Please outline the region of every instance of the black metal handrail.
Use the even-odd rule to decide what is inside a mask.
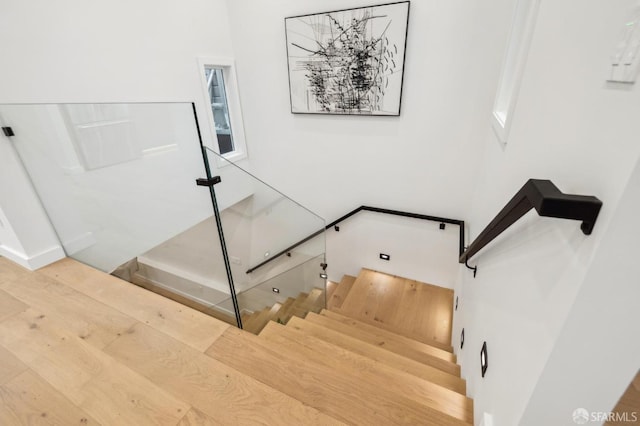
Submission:
[[[464,253],[465,231],[465,223],[461,220],[452,219],[394,210],[380,208],[368,206],[360,206],[327,225],[324,229],[320,229],[301,240],[272,256],[268,259],[249,269],[245,272],[248,274],[281,256],[290,252],[295,248],[312,239],[326,230],[334,227],[343,221],[355,215],[361,211],[368,211],[399,216],[432,221],[449,224],[457,225],[460,227],[459,252],[460,257]]]
[[[524,215],[531,209],[535,209],[540,216],[577,220],[582,221],[581,229],[585,235],[590,235],[593,229],[603,202],[593,196],[574,195],[562,193],[550,180],[529,179],[524,185],[460,256],[459,262],[464,263],[475,272],[476,268],[469,267],[467,261],[479,251]]]

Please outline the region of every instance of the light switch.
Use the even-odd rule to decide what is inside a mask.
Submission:
[[[640,1],[632,12],[629,20],[625,24],[620,39],[611,56],[611,66],[610,75],[608,81],[627,83],[634,83],[637,77],[640,62],[638,55],[640,48]]]

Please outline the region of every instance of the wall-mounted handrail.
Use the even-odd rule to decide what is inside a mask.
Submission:
[[[461,257],[464,251],[465,231],[464,221],[460,220],[439,217],[420,214],[400,211],[367,206],[360,206],[330,223],[323,229],[317,231],[283,250],[257,265],[247,270],[246,273],[250,273],[281,256],[291,251],[295,248],[310,240],[324,231],[334,227],[345,220],[355,215],[361,211],[368,211],[418,219],[450,224],[459,225],[460,229],[459,250],[459,254]]]
[[[564,194],[549,180],[529,179],[524,185],[460,256],[459,263],[465,263],[479,251],[529,211],[534,208],[540,216],[577,220],[582,221],[581,228],[584,234],[590,235],[597,219],[602,203],[597,197],[591,196]]]

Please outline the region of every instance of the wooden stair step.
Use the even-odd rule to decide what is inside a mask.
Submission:
[[[302,355],[240,330],[230,328],[217,339],[206,352],[209,356],[282,392],[341,421],[353,424],[413,424],[464,425],[469,423],[413,401],[400,394],[386,391],[383,386],[369,387],[346,369],[337,370],[324,365],[310,362]]]
[[[372,345],[378,346],[387,350],[422,363],[439,369],[453,375],[460,376],[460,367],[453,362],[442,359],[425,353],[397,342],[393,339],[389,339],[354,327],[326,316],[310,313],[305,320],[321,325],[363,341]]]
[[[446,351],[451,344],[451,329],[453,317],[453,290],[418,281],[363,268],[360,272],[347,297],[339,308],[340,312],[350,317],[360,320],[380,322],[394,327],[394,332],[401,331],[410,335],[425,336],[425,343],[434,340],[444,345]],[[421,337],[415,340],[423,341]],[[329,306],[332,311],[334,306]]]
[[[289,320],[294,315],[302,318],[305,316],[298,313],[298,308],[302,303],[310,295],[307,293],[300,293],[294,300],[292,304],[288,306],[290,307],[282,314],[285,318],[285,322]]]
[[[341,307],[343,303],[350,291],[353,285],[356,280],[356,277],[344,275],[342,279],[333,293],[330,299],[327,299],[327,306],[331,308],[336,307]]]
[[[443,350],[450,353],[453,353],[453,348],[452,346],[433,339],[428,336],[421,335],[404,329],[391,324],[389,324],[377,319],[372,319],[364,317],[358,317],[357,320],[366,324],[368,324],[405,337]],[[330,311],[342,315],[346,317],[350,317],[349,313],[340,308],[331,308]]]
[[[258,334],[264,327],[278,312],[282,305],[280,303],[276,303],[270,308],[266,308],[261,311],[259,315],[247,322],[247,326],[243,322],[243,327],[245,330],[255,334]]]
[[[107,354],[130,369],[166,390],[176,397],[215,420],[217,424],[341,424],[317,410],[242,373],[143,324],[139,324],[120,336],[104,350]],[[252,335],[234,328],[233,329],[246,335]],[[137,407],[141,412],[143,407]]]
[[[272,342],[279,347],[283,347],[296,352],[311,362],[323,364],[335,370],[347,369],[350,375],[355,376],[360,380],[368,382],[368,386],[384,388],[386,392],[397,393],[415,401],[467,422],[473,423],[473,401],[465,396],[456,392],[371,359],[357,354],[303,333],[293,328],[272,323],[266,326],[259,335]]]
[[[38,270],[36,276],[48,276],[83,294],[153,327],[197,349],[205,350],[211,343],[229,325],[214,318],[159,295],[127,282],[69,258],[66,258]]]
[[[324,291],[319,288],[315,288],[310,291],[308,296],[295,308],[296,316],[304,318],[308,312],[314,312],[319,313],[324,307]]]
[[[282,324],[286,324],[289,319],[287,316],[287,313],[296,300],[292,297],[288,297],[284,302],[278,311],[273,317],[273,321],[278,322]]]
[[[337,287],[339,284],[336,282],[331,281],[327,281],[326,288],[326,298],[327,302],[330,300]]]
[[[446,388],[450,389],[462,394],[466,394],[466,384],[464,380],[457,376],[402,356],[338,332],[299,318],[292,318],[287,324],[287,328],[292,328],[308,335],[322,340],[352,352],[392,367]]]
[[[329,311],[325,309],[320,314],[358,329],[372,334],[378,337],[397,342],[398,344],[402,344],[417,350],[426,354],[446,360],[455,363],[457,362],[456,356],[452,353],[428,344],[417,341],[369,324],[333,311]]]

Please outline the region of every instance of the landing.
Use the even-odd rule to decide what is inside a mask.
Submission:
[[[353,318],[370,323],[420,341],[450,348],[451,342],[453,307],[453,291],[448,289],[405,278],[366,269],[362,269],[358,277],[353,282],[353,277],[346,276],[328,299],[329,309]]]

